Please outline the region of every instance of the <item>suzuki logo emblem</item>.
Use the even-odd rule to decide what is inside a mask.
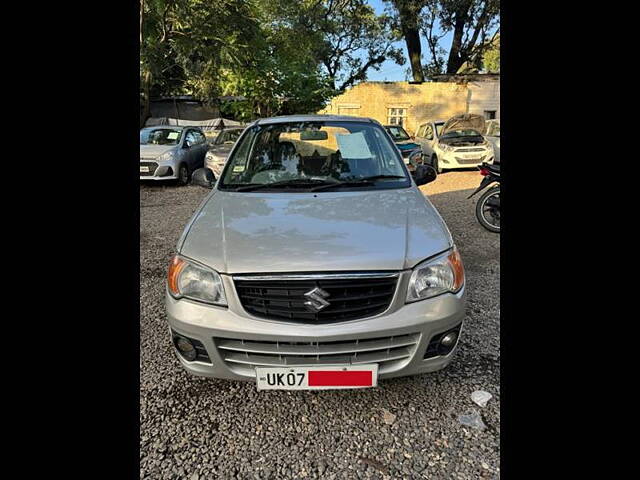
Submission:
[[[329,297],[329,293],[318,287],[316,287],[303,295],[309,300],[304,302],[305,307],[309,310],[315,313],[320,311],[330,305],[330,303],[324,299]]]

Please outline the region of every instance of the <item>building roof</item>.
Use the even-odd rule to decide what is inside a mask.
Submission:
[[[441,74],[431,75],[430,78],[437,82],[450,82],[473,81],[479,81],[500,80],[500,73],[469,73],[467,74]]]
[[[364,117],[337,115],[308,114],[310,115],[297,115],[281,116],[259,119],[252,124],[257,125],[262,125],[292,122],[326,121],[337,122],[364,122],[375,123],[371,118]]]

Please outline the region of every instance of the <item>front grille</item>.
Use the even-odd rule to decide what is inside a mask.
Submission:
[[[467,159],[456,157],[455,156],[456,161],[460,164],[478,164],[482,162],[484,160],[485,156],[478,157],[480,158]]]
[[[268,319],[302,323],[323,324],[352,320],[373,316],[383,312],[388,308],[393,298],[398,276],[391,276],[368,278],[326,278],[303,280],[275,279],[271,280],[249,280],[236,277],[234,281],[238,296],[245,310],[253,316]],[[325,299],[330,305],[318,312],[311,311],[303,304],[310,299],[304,295],[317,287],[329,294]]]
[[[153,176],[158,166],[158,162],[148,161],[144,161],[140,160],[140,166],[145,166],[149,167],[149,172],[140,172],[140,176]]]
[[[417,334],[413,334],[357,340],[296,342],[262,341],[222,338],[213,338],[219,354],[228,367],[240,374],[252,375],[255,366],[270,367],[297,366],[352,365],[378,363],[381,370],[389,369],[401,362],[411,358],[421,337]]]
[[[460,147],[455,149],[457,153],[478,152],[484,152],[486,148],[482,147]]]

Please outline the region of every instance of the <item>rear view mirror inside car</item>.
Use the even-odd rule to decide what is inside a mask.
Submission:
[[[326,131],[314,130],[303,130],[300,134],[300,140],[307,141],[319,141],[328,139],[328,135]]]

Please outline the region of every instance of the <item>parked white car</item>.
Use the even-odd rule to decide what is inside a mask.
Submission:
[[[209,149],[205,156],[205,167],[210,169],[218,179],[226,162],[230,152],[236,141],[244,130],[244,126],[239,128],[232,128],[226,129],[219,133],[215,140],[212,141]]]
[[[486,129],[485,138],[490,141],[493,147],[494,151],[494,164],[500,164],[500,119],[492,119],[486,121]]]
[[[446,121],[428,121],[419,125],[415,136],[415,142],[421,145],[423,153],[433,167],[440,173],[445,169],[456,169],[474,167],[484,162],[492,163],[494,156],[493,146],[483,136],[485,129],[485,120],[483,116],[475,114],[462,114],[453,117]]]

